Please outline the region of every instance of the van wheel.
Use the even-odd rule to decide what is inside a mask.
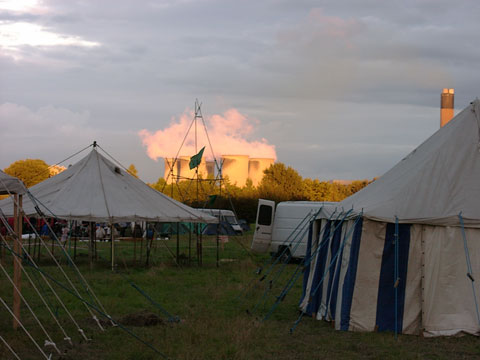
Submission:
[[[288,261],[291,260],[290,253],[290,249],[287,247],[282,247],[280,248],[279,248],[278,252],[279,262],[280,260],[283,264],[284,263]]]

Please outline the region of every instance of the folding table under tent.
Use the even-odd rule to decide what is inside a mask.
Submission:
[[[480,331],[479,297],[480,292],[480,102],[477,98],[445,126],[439,130],[381,177],[357,193],[339,203],[335,215],[332,209],[326,209],[311,223],[302,296],[300,307],[305,314],[333,321],[337,330],[366,331],[393,331],[397,333],[437,336],[465,333],[478,335]]]

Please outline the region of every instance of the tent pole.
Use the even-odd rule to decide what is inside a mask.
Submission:
[[[203,243],[202,234],[201,231],[199,235],[200,243],[200,265],[203,266]]]
[[[77,244],[77,238],[78,234],[75,234],[74,241],[74,252],[73,256],[74,260],[76,260]]]
[[[399,234],[399,224],[398,217],[395,217],[395,229],[394,242],[395,240],[394,249],[394,283],[395,305],[395,339],[399,338],[398,337],[398,294],[399,272]]]
[[[2,247],[0,255],[0,264],[3,266],[5,266],[5,249],[6,248]]]
[[[141,235],[140,240],[141,238],[140,253],[140,260],[139,260],[141,264],[143,261],[143,231],[141,230],[143,230],[140,226],[141,231]]]
[[[176,246],[176,260],[178,264],[180,260],[179,257],[179,242],[180,240],[179,227],[180,229],[179,224],[181,223],[177,222],[177,229]]]
[[[13,324],[13,329],[17,330],[19,325],[21,300],[20,296],[21,286],[21,257],[18,262],[14,260],[14,274],[13,278],[15,286],[14,285],[13,300],[13,311],[14,315]],[[22,195],[14,194],[14,232],[16,233],[16,237],[14,239],[14,251],[21,255],[22,251],[22,247],[21,243],[22,239],[22,216],[21,211],[22,203]]]
[[[132,235],[134,246],[134,265],[136,265],[136,254],[137,246],[135,234],[135,231],[133,231]]]
[[[220,224],[218,223],[216,227],[217,227],[216,236],[216,266],[218,269],[219,265],[219,238]]]
[[[28,250],[27,250],[30,255],[31,253],[31,238],[29,235],[28,240]]]
[[[199,233],[198,224],[197,222],[195,225],[196,244],[196,249],[197,265],[200,266],[200,262],[199,247],[199,236],[198,231]]]
[[[110,223],[110,232],[111,250],[111,262],[112,270],[113,272],[115,268],[114,251],[114,237],[113,232],[114,226],[113,228],[113,223]]]
[[[51,244],[52,252],[52,256],[55,256],[54,251],[55,250],[54,247],[54,239],[55,238],[51,237],[52,245]]]
[[[425,225],[421,225],[421,314],[420,312],[421,320],[421,327],[420,331],[421,331],[420,335],[423,336],[425,328],[425,240],[424,235],[425,229]]]
[[[192,223],[190,223],[189,229],[189,233],[188,250],[188,263],[190,267],[191,261],[191,248],[192,232],[192,226],[191,228]]]
[[[90,270],[94,269],[93,268],[93,252],[94,234],[94,229],[93,222],[89,222],[90,231],[88,253],[89,251],[89,260]]]

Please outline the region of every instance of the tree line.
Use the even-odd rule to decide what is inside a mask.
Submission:
[[[254,223],[256,214],[258,199],[265,199],[272,200],[277,203],[283,201],[340,201],[360,190],[374,180],[355,180],[348,184],[342,184],[334,182],[322,181],[316,179],[304,178],[293,168],[279,162],[272,165],[264,171],[264,176],[258,186],[254,187],[251,180],[247,180],[246,185],[241,188],[230,183],[228,176],[223,180],[221,185],[211,177],[205,179],[177,182],[166,182],[162,176],[157,182],[149,185],[159,191],[175,199],[194,207],[221,208],[232,209],[236,211],[238,218],[246,220],[250,223]]]
[[[287,201],[340,201],[360,190],[372,181],[366,180],[357,180],[347,184],[323,181],[316,179],[304,178],[293,168],[279,162],[272,165],[264,171],[264,176],[257,187],[253,186],[251,180],[247,180],[247,184],[242,188],[230,183],[228,176],[221,183],[212,177],[176,182],[166,181],[162,176],[155,182],[147,185],[175,199],[193,207],[202,208],[217,208],[234,209],[239,219],[244,219],[251,223],[255,222],[257,204],[259,198],[272,200],[276,202]],[[14,162],[4,170],[7,174],[20,178],[28,188],[52,176],[49,170],[49,165],[42,160],[36,159],[27,159]],[[132,175],[138,177],[136,168],[132,163],[127,170]]]

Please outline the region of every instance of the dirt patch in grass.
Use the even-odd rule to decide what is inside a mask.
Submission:
[[[117,320],[119,323],[126,326],[144,327],[160,325],[164,324],[164,320],[163,320],[157,315],[151,312],[144,310],[136,313],[128,314]]]

